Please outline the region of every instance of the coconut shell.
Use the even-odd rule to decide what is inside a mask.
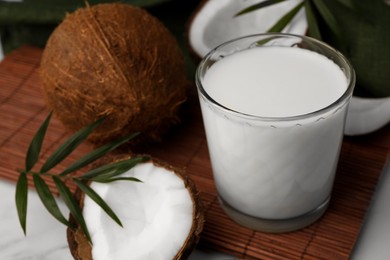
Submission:
[[[195,185],[185,171],[185,170],[177,168],[162,161],[155,158],[151,159],[152,163],[158,167],[162,167],[174,173],[182,179],[186,188],[190,193],[193,204],[193,223],[187,238],[173,260],[187,259],[196,246],[200,239],[200,235],[203,229],[204,223],[204,215],[202,203]],[[80,227],[72,216],[70,215],[69,220],[70,224],[76,228],[67,228],[67,239],[71,254],[77,260],[92,260],[92,248],[85,235]],[[132,157],[128,155],[111,155],[104,158],[92,167],[97,167],[101,165],[128,159]],[[85,194],[78,187],[75,193],[75,199],[83,209]]]
[[[178,113],[180,105],[186,100],[188,83],[186,75],[183,55],[175,38],[165,26],[156,18],[143,9],[126,4],[110,3],[84,7],[67,15],[50,36],[43,52],[40,69],[40,74],[46,101],[55,114],[69,131],[75,131],[95,121],[102,116],[107,116],[106,120],[89,138],[92,142],[101,143],[136,132],[142,132],[147,139],[158,140],[168,131],[171,125],[179,120]]]
[[[67,239],[70,251],[72,255],[75,260],[92,260],[92,249],[90,244],[84,233],[75,220],[71,214],[69,220],[70,225],[75,228],[67,228]],[[77,189],[74,196],[80,207],[82,209],[84,204],[84,200],[85,194],[79,189]]]

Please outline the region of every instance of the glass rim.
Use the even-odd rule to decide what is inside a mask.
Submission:
[[[294,121],[315,117],[324,114],[340,104],[341,105],[347,101],[352,95],[354,89],[356,78],[355,72],[353,67],[349,60],[339,51],[323,41],[307,36],[288,33],[277,33],[271,32],[269,33],[264,33],[252,34],[235,38],[225,42],[215,47],[204,56],[198,65],[195,75],[195,81],[201,97],[208,101],[212,105],[220,110],[221,110],[235,116],[252,120],[275,122],[277,121],[281,122]],[[343,94],[337,99],[325,107],[303,114],[282,117],[268,116],[262,116],[250,114],[238,111],[225,106],[211,97],[204,88],[202,82],[202,72],[205,67],[207,61],[222,48],[229,45],[245,39],[256,38],[263,38],[268,37],[279,38],[283,37],[288,38],[294,38],[301,39],[305,41],[309,41],[314,43],[318,46],[320,46],[335,54],[345,65],[349,70],[349,75],[344,74],[348,81],[347,87]]]

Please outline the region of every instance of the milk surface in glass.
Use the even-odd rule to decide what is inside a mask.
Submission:
[[[348,85],[347,79],[340,67],[323,55],[304,49],[289,47],[275,47],[271,46],[240,51],[221,59],[208,68],[201,83],[212,102],[206,102],[206,97],[200,93],[200,101],[214,177],[218,192],[223,201],[244,214],[264,219],[285,219],[298,217],[314,209],[329,199],[338,159],[346,111],[346,105],[327,110],[320,114],[294,119],[293,117],[309,114],[329,106],[343,95]]]

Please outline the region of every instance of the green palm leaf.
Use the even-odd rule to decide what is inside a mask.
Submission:
[[[81,168],[93,162],[109,152],[115,149],[119,146],[129,141],[139,134],[140,133],[136,133],[131,135],[112,142],[108,144],[102,146],[98,148],[92,152],[86,155],[77,161],[66,169],[61,173],[60,172],[60,176],[64,176]]]
[[[81,129],[73,135],[67,140],[50,156],[42,167],[40,171],[42,173],[49,171],[51,169],[59,163],[64,159],[80,145],[98,126],[103,122],[105,118],[103,117],[98,120],[94,123]]]
[[[281,32],[286,26],[294,17],[304,5],[304,2],[298,4],[297,5],[283,16],[267,31],[269,32]]]
[[[97,179],[93,180],[96,182],[103,183],[109,183],[117,181],[126,181],[141,182],[142,184],[142,181],[137,178],[133,177],[119,177],[115,178],[116,177],[112,178],[105,178]]]
[[[259,9],[269,6],[282,2],[287,1],[285,0],[266,0],[261,2],[250,6],[242,10],[235,15],[236,16],[242,15],[247,13],[252,12]]]
[[[28,183],[27,179],[26,172],[22,172],[19,176],[16,187],[15,198],[15,200],[19,221],[23,230],[24,234],[26,234],[26,224],[27,212],[28,192]]]
[[[354,4],[352,0],[337,0],[339,3],[351,9],[354,9]]]
[[[54,217],[60,222],[68,226],[69,224],[67,220],[63,215],[60,210],[56,201],[49,188],[45,182],[41,177],[41,176],[37,174],[33,174],[34,185],[35,185],[38,194],[42,202],[50,214]]]
[[[311,36],[318,39],[319,40],[323,39],[322,38],[318,24],[315,16],[313,7],[312,0],[305,0],[305,4],[306,16],[309,28],[309,32],[310,36]]]
[[[38,160],[39,158],[40,153],[42,145],[48,126],[50,120],[52,115],[52,111],[47,117],[43,124],[42,124],[33,138],[28,149],[25,162],[26,172],[30,171]]]
[[[130,159],[117,162],[101,166],[90,171],[79,177],[82,179],[88,179],[94,181],[105,180],[116,177],[117,176],[127,171],[135,166],[136,164],[149,160],[149,158],[147,157],[135,157]]]
[[[52,177],[61,196],[65,203],[69,209],[72,215],[76,221],[80,226],[82,229],[88,240],[89,241],[91,242],[91,238],[88,230],[81,210],[78,204],[74,198],[72,194],[68,188],[58,176],[54,176]]]
[[[341,33],[339,28],[338,23],[335,17],[322,0],[313,0],[313,2],[318,11],[321,15],[324,20],[332,31],[334,32],[336,36],[340,38],[341,37]]]
[[[121,222],[117,216],[114,212],[100,196],[89,186],[85,184],[77,179],[73,179],[74,181],[81,190],[99,205],[107,214],[109,216],[119,225],[122,227],[123,227]]]
[[[91,242],[91,238],[80,207],[73,195],[62,179],[67,175],[95,161],[121,145],[129,141],[140,133],[135,133],[104,145],[83,156],[57,175],[47,172],[61,162],[81,144],[98,126],[102,124],[105,118],[103,117],[91,124],[83,128],[74,134],[58,147],[46,161],[38,172],[32,170],[39,158],[42,146],[52,114],[51,111],[34,136],[27,151],[25,162],[25,169],[16,170],[20,173],[16,186],[15,195],[15,200],[19,221],[25,235],[26,233],[27,206],[28,192],[28,183],[27,174],[31,174],[39,197],[46,209],[55,219],[71,228],[74,228],[68,220],[63,215],[52,192],[42,176],[51,176],[61,197],[68,208],[72,217],[76,221],[88,240]],[[141,182],[139,179],[131,177],[116,177],[135,166],[137,163],[145,161],[150,158],[142,156],[102,166],[87,173],[80,177],[71,178],[82,191],[99,205],[118,225],[123,226],[118,217],[108,205],[96,192],[83,182],[84,180],[91,181],[95,179],[101,182],[110,182],[122,180],[130,181]]]

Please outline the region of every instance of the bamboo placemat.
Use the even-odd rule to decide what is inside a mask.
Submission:
[[[236,224],[227,217],[218,205],[201,117],[195,91],[184,108],[181,124],[172,130],[162,143],[144,148],[144,151],[177,167],[185,167],[197,186],[205,209],[206,221],[199,246],[232,254],[240,258],[256,259],[347,259],[357,239],[361,225],[379,176],[390,153],[390,125],[373,134],[354,138],[348,137],[344,140],[332,198],[330,206],[324,217],[312,225],[300,231],[282,234],[269,234],[250,230]],[[0,177],[15,182],[18,176],[16,169],[24,166],[24,156],[32,136],[49,113],[41,92],[38,68],[42,50],[28,46],[24,46],[7,56],[0,66]],[[49,127],[44,147],[43,161],[68,136],[60,122],[54,118]],[[89,144],[84,144],[56,169],[61,171],[70,161],[79,157],[92,148]]]

